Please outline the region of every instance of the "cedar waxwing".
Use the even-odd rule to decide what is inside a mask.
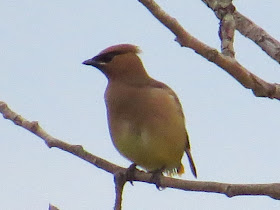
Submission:
[[[105,93],[105,98],[109,128],[111,137],[114,145],[121,154],[135,164],[143,168],[149,172],[153,172],[157,171],[164,172],[168,175],[180,174],[184,173],[184,166],[180,163],[185,150],[188,157],[192,173],[197,178],[196,169],[191,155],[188,135],[185,126],[185,120],[181,105],[178,98],[171,88],[164,84],[151,78],[147,73],[140,59],[137,54],[141,52],[138,47],[130,44],[120,44],[108,48],[102,51],[96,56],[83,62],[83,64],[94,66],[103,72],[108,79],[108,84]]]

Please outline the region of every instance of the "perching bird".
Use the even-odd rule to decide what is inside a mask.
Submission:
[[[181,105],[178,98],[171,88],[161,82],[155,80],[148,75],[140,59],[137,54],[141,52],[138,47],[130,44],[120,44],[108,48],[102,51],[96,56],[83,62],[83,64],[94,66],[103,72],[108,79],[108,84],[105,93],[105,98],[109,128],[111,137],[114,145],[121,154],[135,164],[143,168],[149,172],[159,171],[164,172],[168,175],[180,174],[184,173],[184,166],[180,163],[185,150],[188,157],[192,173],[197,178],[196,169],[191,155],[188,135],[185,126],[185,120]]]

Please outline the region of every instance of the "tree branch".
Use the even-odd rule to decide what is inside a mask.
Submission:
[[[118,166],[92,154],[83,149],[83,147],[79,145],[72,145],[55,138],[50,135],[43,130],[36,121],[30,122],[9,108],[5,102],[0,101],[0,111],[5,119],[9,119],[17,125],[22,127],[44,140],[48,147],[55,147],[70,153],[94,165],[99,168],[108,172],[115,176],[116,190],[116,200],[115,209],[117,209],[121,204],[122,189],[126,181],[139,181],[154,184],[151,180],[152,174],[137,170],[135,170],[133,180],[125,180],[127,176],[123,176],[126,172],[125,168]],[[213,182],[193,181],[184,180],[161,176],[161,185],[164,189],[167,187],[187,191],[208,192],[224,194],[229,197],[241,195],[264,195],[275,199],[280,200],[280,183],[264,184],[234,184]]]
[[[114,174],[115,190],[115,194],[116,194],[114,210],[121,210],[122,208],[122,195],[124,186],[127,181],[126,178],[125,174],[121,172],[117,172]]]
[[[233,57],[235,56],[234,48],[233,44],[234,40],[235,27],[235,20],[233,14],[235,10],[235,8],[232,4],[232,0],[228,0],[226,1],[220,1],[216,7],[219,12],[221,16],[220,23],[219,31],[219,35],[221,42],[221,51],[223,55]]]
[[[243,35],[247,37],[253,41],[264,51],[273,59],[280,63],[280,42],[275,39],[271,36],[263,29],[257,25],[252,21],[237,11],[234,12],[234,17],[236,25],[236,29]],[[221,20],[222,20],[222,16],[219,10],[217,10],[216,5],[217,5],[219,1],[215,0],[202,0],[209,8],[213,10],[216,16]]]
[[[188,47],[194,50],[199,54],[208,60],[214,63],[223,69],[237,80],[241,84],[246,88],[251,89],[256,97],[267,97],[272,99],[274,98],[280,100],[280,85],[276,83],[272,84],[265,81],[255,75],[249,71],[244,67],[238,63],[235,59],[231,58],[220,53],[215,49],[208,46],[194,37],[186,31],[184,29],[178,22],[176,19],[170,16],[157,5],[155,1],[151,0],[137,0],[140,2],[164,25],[176,36],[176,40],[181,46]]]

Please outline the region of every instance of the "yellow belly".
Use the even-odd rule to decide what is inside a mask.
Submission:
[[[153,127],[149,128],[142,126],[140,132],[136,132],[128,122],[122,121],[124,122],[119,122],[119,128],[114,134],[114,130],[111,130],[112,139],[115,146],[121,154],[130,160],[148,171],[152,171],[160,169],[165,169],[166,172],[171,174],[181,167],[181,159],[183,155],[184,151],[185,143],[185,133],[181,132],[177,133],[168,132],[160,127],[154,128]]]

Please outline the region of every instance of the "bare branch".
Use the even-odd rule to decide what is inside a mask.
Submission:
[[[238,63],[235,59],[231,58],[220,53],[215,49],[208,46],[194,37],[186,31],[184,29],[178,22],[176,19],[170,16],[157,5],[155,1],[151,0],[139,0],[157,19],[171,31],[175,34],[176,40],[181,46],[188,47],[192,49],[197,53],[219,66],[232,76],[241,84],[246,88],[251,89],[256,97],[267,97],[272,99],[274,98],[280,100],[280,85],[276,83],[272,84],[265,81],[255,75],[249,71],[244,67]]]
[[[221,18],[219,30],[219,35],[221,42],[221,51],[223,55],[233,57],[235,56],[234,48],[233,44],[234,40],[235,26],[235,20],[233,14],[235,10],[235,8],[232,4],[232,0],[229,0],[225,1],[219,1],[217,6],[216,7],[216,8],[221,16]]]
[[[83,149],[83,147],[79,145],[72,145],[55,138],[51,136],[42,129],[37,122],[30,122],[10,109],[5,102],[0,101],[0,113],[2,113],[3,117],[10,120],[19,126],[20,126],[33,133],[44,140],[49,147],[55,147],[70,153],[96,166],[97,167],[115,175],[116,191],[116,203],[115,207],[120,207],[123,187],[126,181],[139,181],[154,184],[151,180],[152,174],[136,170],[134,172],[133,180],[125,180],[128,178],[124,174],[126,173],[126,169],[109,162],[90,153]],[[266,184],[233,184],[213,182],[192,181],[184,180],[161,176],[160,179],[161,186],[164,188],[168,187],[188,191],[208,192],[224,194],[230,197],[241,195],[265,195],[275,199],[280,200],[280,183]]]
[[[55,138],[50,135],[42,129],[39,125],[37,121],[33,121],[31,122],[25,119],[21,116],[14,112],[9,108],[5,102],[0,101],[0,113],[2,113],[4,118],[10,120],[16,124],[16,125],[20,126],[33,133],[37,136],[44,140],[44,141],[47,145],[50,148],[55,147],[65,151],[71,153],[76,156],[77,156],[86,161],[93,164],[97,167],[102,169],[108,172],[113,174],[117,171],[122,169],[125,170],[125,169],[111,163],[90,153],[83,149],[84,148],[80,145],[72,145]]]
[[[125,174],[121,172],[116,172],[114,175],[115,188],[115,192],[116,194],[114,210],[121,210],[122,208],[122,195],[124,186],[127,181],[126,178]]]
[[[243,35],[247,37],[253,41],[264,51],[273,59],[280,63],[280,42],[275,39],[271,36],[263,29],[252,21],[237,11],[234,12],[234,17],[236,25],[236,29]],[[220,11],[216,9],[217,1],[218,0],[202,0],[206,5],[214,11],[216,16],[220,19],[222,18]]]

